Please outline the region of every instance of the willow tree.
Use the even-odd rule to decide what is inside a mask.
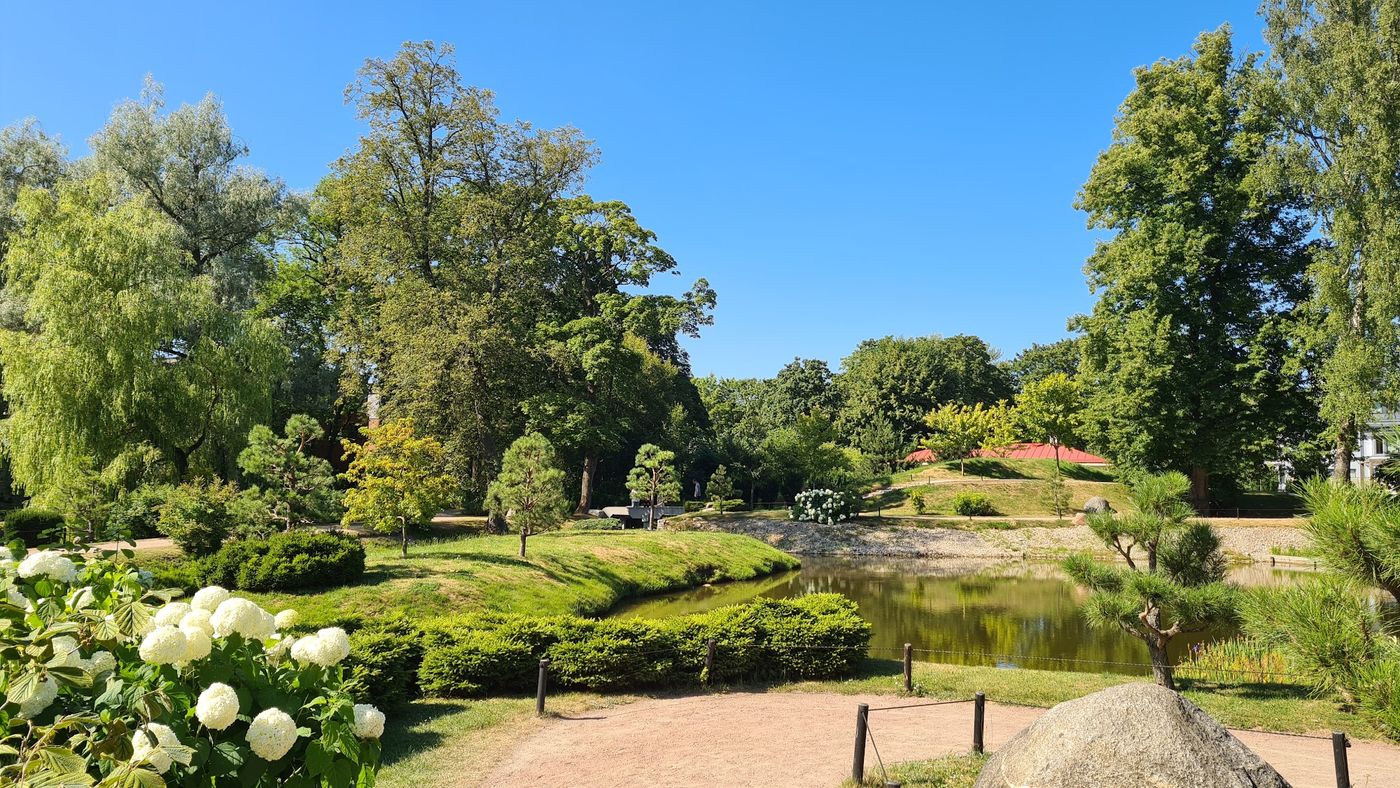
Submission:
[[[1316,286],[1309,306],[1316,320],[1312,346],[1321,357],[1322,414],[1328,423],[1334,448],[1333,478],[1347,481],[1359,424],[1365,424],[1378,404],[1395,405],[1400,393],[1400,280],[1394,275],[1400,255],[1400,115],[1394,111],[1400,103],[1400,0],[1267,0],[1264,10],[1274,66],[1276,111],[1286,127],[1292,147],[1284,159],[1308,195],[1322,240],[1309,273]]]
[[[1128,483],[1134,511],[1127,513],[1102,513],[1089,516],[1088,523],[1095,535],[1124,562],[1121,566],[1102,563],[1088,554],[1074,555],[1063,563],[1069,577],[1092,592],[1083,610],[1091,625],[1118,629],[1146,643],[1154,677],[1161,686],[1173,689],[1173,660],[1168,649],[1172,640],[1182,635],[1199,632],[1234,621],[1237,616],[1235,590],[1224,583],[1227,565],[1217,535],[1208,523],[1189,519],[1193,511],[1184,499],[1191,487],[1188,478],[1176,471],[1158,475],[1139,475]]]
[[[1122,466],[1190,472],[1194,503],[1208,504],[1210,473],[1233,473],[1246,463],[1260,464],[1283,437],[1309,388],[1279,357],[1294,350],[1286,340],[1296,305],[1306,297],[1304,244],[1309,226],[1298,194],[1274,177],[1275,150],[1283,132],[1276,119],[1250,102],[1258,77],[1254,57],[1235,58],[1228,27],[1199,36],[1193,55],[1136,69],[1136,86],[1119,111],[1112,143],[1099,157],[1077,200],[1091,228],[1109,232],[1084,266],[1088,284],[1098,298],[1091,312],[1072,321],[1083,333],[1080,378],[1088,395],[1083,437]]]

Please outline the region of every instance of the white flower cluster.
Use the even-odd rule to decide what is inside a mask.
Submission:
[[[238,634],[249,640],[264,640],[272,636],[276,629],[276,624],[273,616],[251,601],[234,597],[227,597],[218,604],[210,619],[213,629],[213,634],[218,637],[227,637],[232,634]]]
[[[285,755],[295,743],[297,736],[297,726],[292,717],[279,709],[269,708],[258,714],[252,721],[245,737],[255,754],[267,761],[276,761]]]
[[[189,649],[188,641],[183,631],[178,627],[169,625],[161,625],[146,634],[138,649],[139,655],[143,661],[156,665],[173,664],[186,661],[186,655]]]
[[[319,630],[316,634],[295,640],[290,647],[291,657],[298,662],[315,664],[325,668],[338,663],[349,655],[350,648],[348,636],[343,629],[334,627]]]
[[[41,550],[30,554],[19,563],[17,571],[18,575],[23,578],[29,578],[42,575],[54,580],[67,583],[75,583],[77,576],[77,568],[73,561],[66,556],[63,552],[55,550]]]
[[[201,693],[196,704],[196,716],[203,725],[214,730],[223,730],[234,722],[240,709],[240,704],[235,690],[229,685],[217,682],[212,684]]]
[[[384,729],[386,719],[384,713],[371,704],[355,704],[353,708],[354,718],[354,736],[363,739],[377,739],[381,737]]]
[[[191,759],[191,753],[187,752],[176,754],[169,753],[163,748],[180,747],[181,743],[174,731],[166,725],[151,722],[134,731],[132,738],[133,755],[131,760],[136,763],[146,762],[160,774],[168,771],[174,761],[187,765]]]
[[[13,570],[16,565],[14,554],[6,547],[0,546],[0,572],[7,572]]]
[[[829,525],[849,519],[854,513],[855,506],[849,495],[827,489],[811,489],[796,494],[790,514],[793,519],[800,521],[814,522]]]

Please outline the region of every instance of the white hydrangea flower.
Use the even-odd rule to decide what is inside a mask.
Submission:
[[[187,637],[178,627],[166,625],[157,627],[144,637],[139,647],[139,654],[142,660],[152,664],[171,664],[184,661],[188,650]]]
[[[170,602],[158,609],[155,613],[153,618],[156,625],[162,625],[179,626],[182,622],[183,617],[192,610],[191,606],[184,602]]]
[[[79,648],[78,642],[70,636],[60,636],[53,639],[52,644],[55,660],[60,660],[53,664],[72,667],[81,667],[83,660]]]
[[[77,568],[73,561],[59,551],[53,550],[43,550],[32,553],[20,562],[17,570],[20,577],[27,578],[43,575],[60,582],[71,583],[75,581],[77,576]]]
[[[173,755],[160,748],[165,747],[177,747],[181,745],[179,738],[171,728],[159,723],[148,723],[133,733],[132,740],[133,755],[132,761],[138,763],[145,762],[159,773],[164,774],[169,770],[173,762],[177,761],[183,764],[189,764],[191,754]],[[153,735],[156,741],[150,741]]]
[[[13,553],[7,546],[0,546],[0,560],[12,561],[16,558]]]
[[[96,651],[90,659],[91,671],[96,675],[100,675],[115,670],[116,666],[116,661],[114,656],[110,652],[104,651]]]
[[[71,592],[68,597],[68,603],[72,608],[81,610],[90,607],[94,604],[95,600],[94,594],[91,586],[84,586]]]
[[[254,603],[245,599],[230,597],[219,604],[211,617],[211,622],[216,636],[223,637],[236,633],[253,640],[263,640],[271,636],[275,629],[275,622],[273,617]]]
[[[276,627],[280,630],[294,626],[299,618],[297,611],[293,609],[286,609],[277,613],[274,618]]]
[[[210,586],[199,590],[193,596],[191,600],[192,607],[213,612],[226,600],[230,597],[230,592],[218,586]]]
[[[374,706],[369,704],[355,704],[353,708],[354,720],[354,736],[363,739],[379,739],[384,731],[386,716]]]
[[[266,650],[267,655],[274,660],[278,660],[289,652],[298,639],[290,636],[278,636],[272,646]]]
[[[229,685],[221,683],[213,683],[200,694],[195,708],[196,716],[204,726],[213,730],[223,730],[235,721],[240,708],[237,692]]]
[[[348,637],[342,628],[325,628],[312,635],[297,640],[291,647],[291,657],[299,662],[315,664],[325,668],[338,663],[349,655],[349,644]]]
[[[285,755],[295,743],[297,736],[296,724],[292,717],[279,709],[269,708],[260,713],[252,720],[246,735],[246,739],[255,754],[267,761],[276,761]]]
[[[190,628],[201,629],[208,635],[212,636],[214,632],[211,620],[212,613],[207,610],[196,608],[191,610],[180,619],[179,624],[180,628]]]
[[[182,661],[187,662],[203,659],[209,655],[212,649],[212,643],[209,634],[197,627],[186,627],[182,625],[178,628],[186,640],[186,651]]]
[[[19,716],[29,719],[32,719],[40,714],[58,697],[58,684],[51,676],[45,678],[30,698],[20,704]]]

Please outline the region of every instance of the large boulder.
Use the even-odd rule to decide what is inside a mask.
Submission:
[[[1111,513],[1114,511],[1109,502],[1106,498],[1099,496],[1095,496],[1088,499],[1083,506],[1083,511],[1088,514]]]
[[[1082,788],[1086,786],[1135,786],[1146,788],[1285,788],[1289,785],[1277,772],[1199,708],[1175,692],[1153,684],[1131,682],[1055,706],[998,751],[983,768],[974,788]]]

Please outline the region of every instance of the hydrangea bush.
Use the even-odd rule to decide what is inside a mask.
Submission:
[[[0,780],[0,785],[40,786],[289,785],[372,786],[378,766],[385,716],[371,705],[356,704],[341,664],[350,651],[346,632],[333,627],[299,639],[279,633],[296,621],[291,610],[273,615],[217,586],[201,589],[187,601],[171,601],[176,592],[151,590],[149,576],[117,561],[114,553],[38,550],[17,561],[22,545],[0,548]]]
[[[859,501],[854,494],[826,489],[812,489],[797,493],[790,511],[790,516],[792,520],[828,524],[832,524],[849,519],[859,511]]]

